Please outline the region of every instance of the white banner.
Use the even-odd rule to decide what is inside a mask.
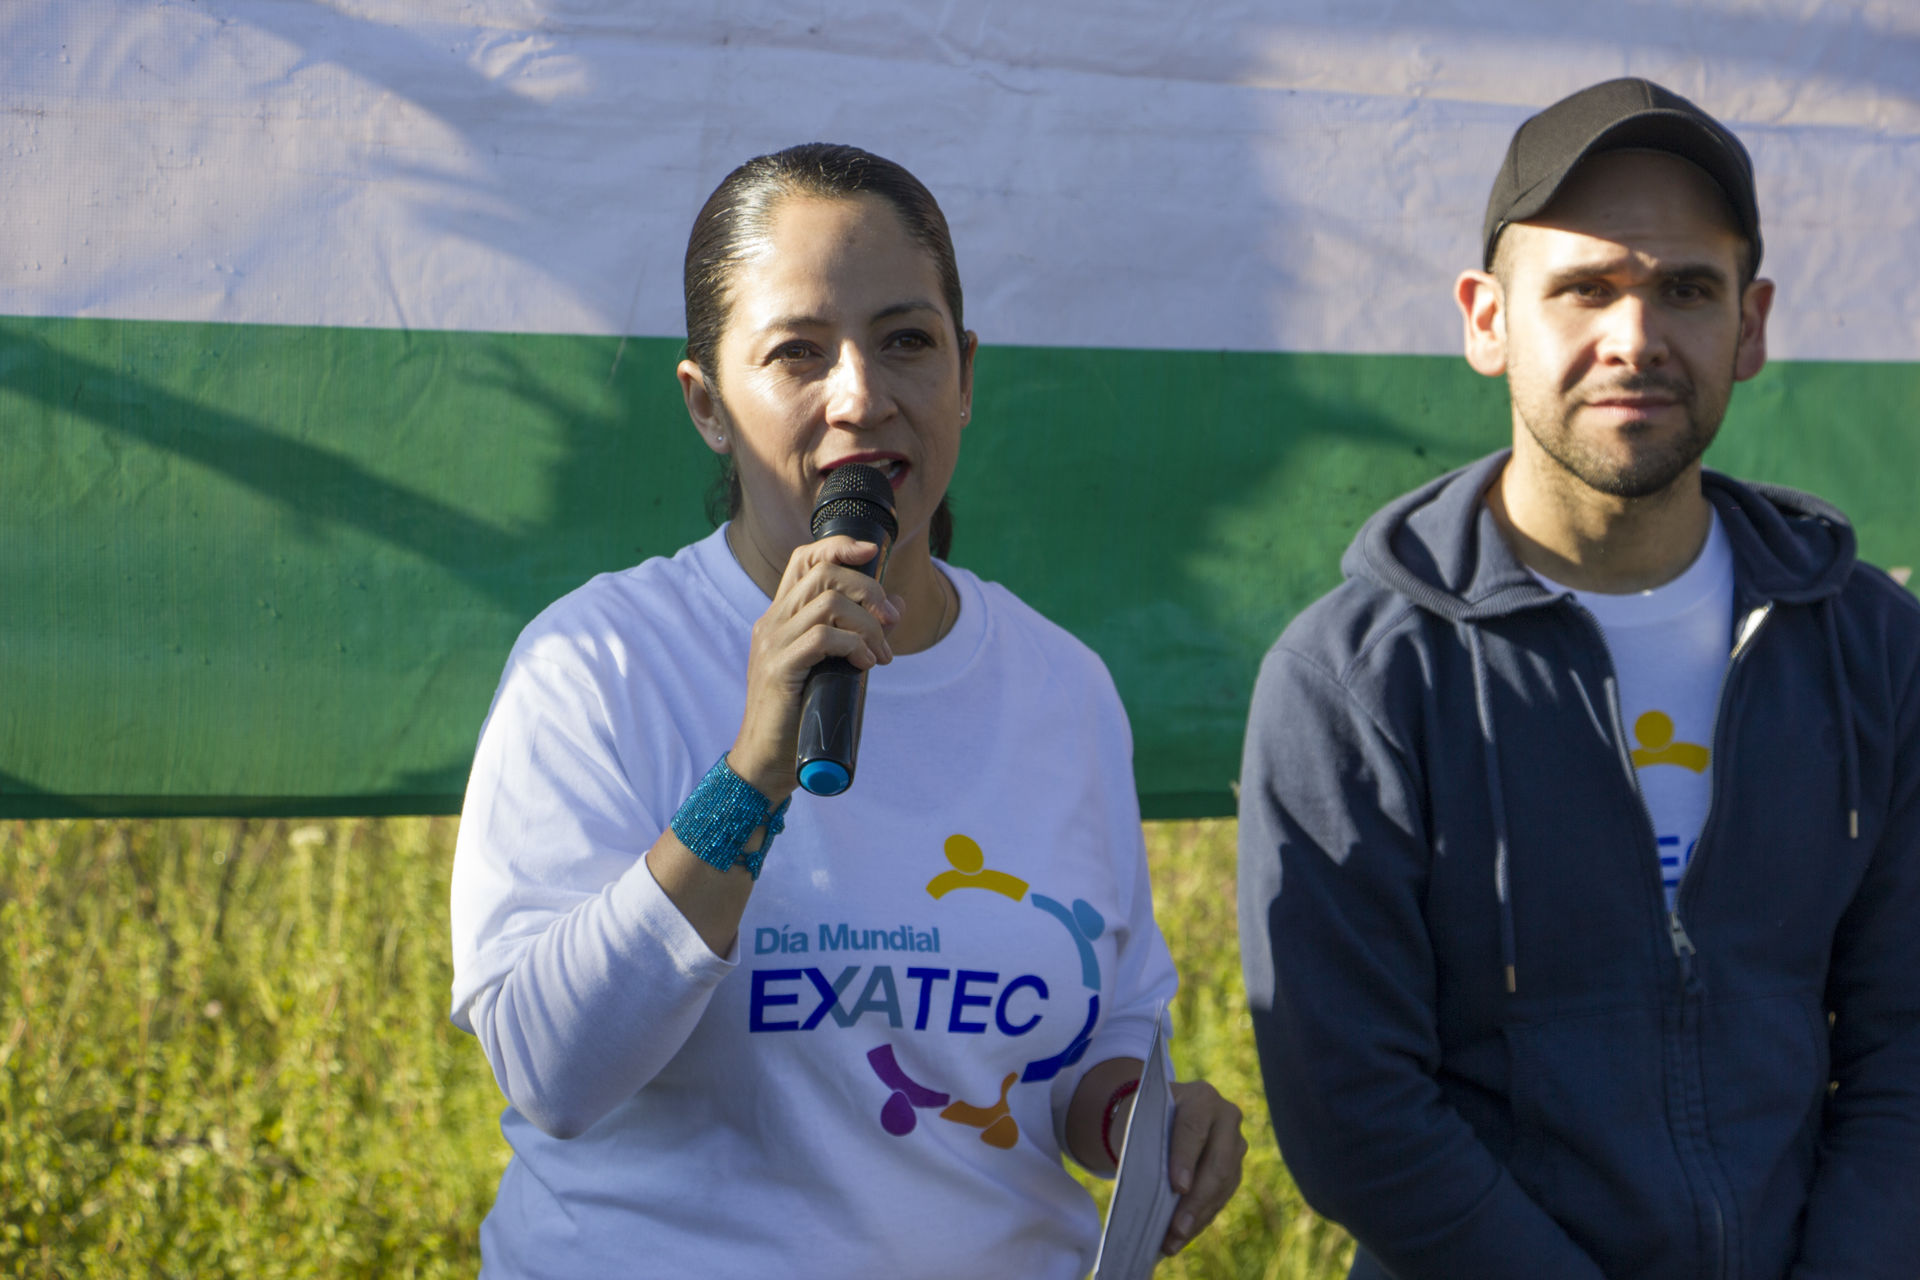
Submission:
[[[864,0],[387,0],[383,2],[18,0],[0,11],[0,155],[7,167],[0,225],[0,314],[666,336],[681,333],[680,260],[692,214],[723,173],[748,156],[803,140],[851,141],[907,164],[939,196],[956,230],[971,324],[990,344],[1456,354],[1459,342],[1450,284],[1476,251],[1484,197],[1512,129],[1531,111],[1586,83],[1627,73],[1658,79],[1726,120],[1755,154],[1770,275],[1781,284],[1771,346],[1779,358],[1920,360],[1920,2],[1456,0],[1449,4],[1100,0],[901,4]]]

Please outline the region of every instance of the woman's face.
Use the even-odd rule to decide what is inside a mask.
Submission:
[[[811,540],[809,517],[823,477],[837,466],[860,461],[884,470],[893,484],[901,544],[922,536],[953,474],[971,392],[971,336],[956,332],[931,255],[909,235],[891,206],[879,197],[826,198],[791,196],[777,204],[762,247],[736,267],[728,284],[726,320],[715,355],[717,387],[709,386],[690,360],[679,367],[689,409],[709,448],[732,455],[742,489],[741,530],[779,571],[794,547]]]

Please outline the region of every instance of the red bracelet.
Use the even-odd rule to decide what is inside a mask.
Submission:
[[[1117,1087],[1111,1095],[1104,1112],[1101,1129],[1102,1144],[1106,1153],[1117,1167],[1120,1157],[1111,1143],[1111,1129],[1115,1115],[1121,1103],[1137,1091],[1140,1081],[1136,1078]]]

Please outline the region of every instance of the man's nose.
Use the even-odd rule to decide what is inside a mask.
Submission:
[[[1659,308],[1635,291],[1622,294],[1603,314],[1599,355],[1606,362],[1634,368],[1654,367],[1664,363],[1668,358],[1669,350]]]

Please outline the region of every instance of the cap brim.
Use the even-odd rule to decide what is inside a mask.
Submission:
[[[1494,247],[1506,226],[1536,217],[1550,205],[1574,170],[1588,158],[1604,152],[1641,148],[1674,154],[1700,167],[1722,191],[1737,225],[1752,243],[1757,264],[1759,247],[1757,212],[1740,193],[1751,191],[1751,179],[1739,156],[1696,117],[1679,110],[1653,107],[1617,121],[1596,134],[1564,163],[1511,203],[1502,219],[1488,236],[1484,249],[1485,264],[1490,270]]]

